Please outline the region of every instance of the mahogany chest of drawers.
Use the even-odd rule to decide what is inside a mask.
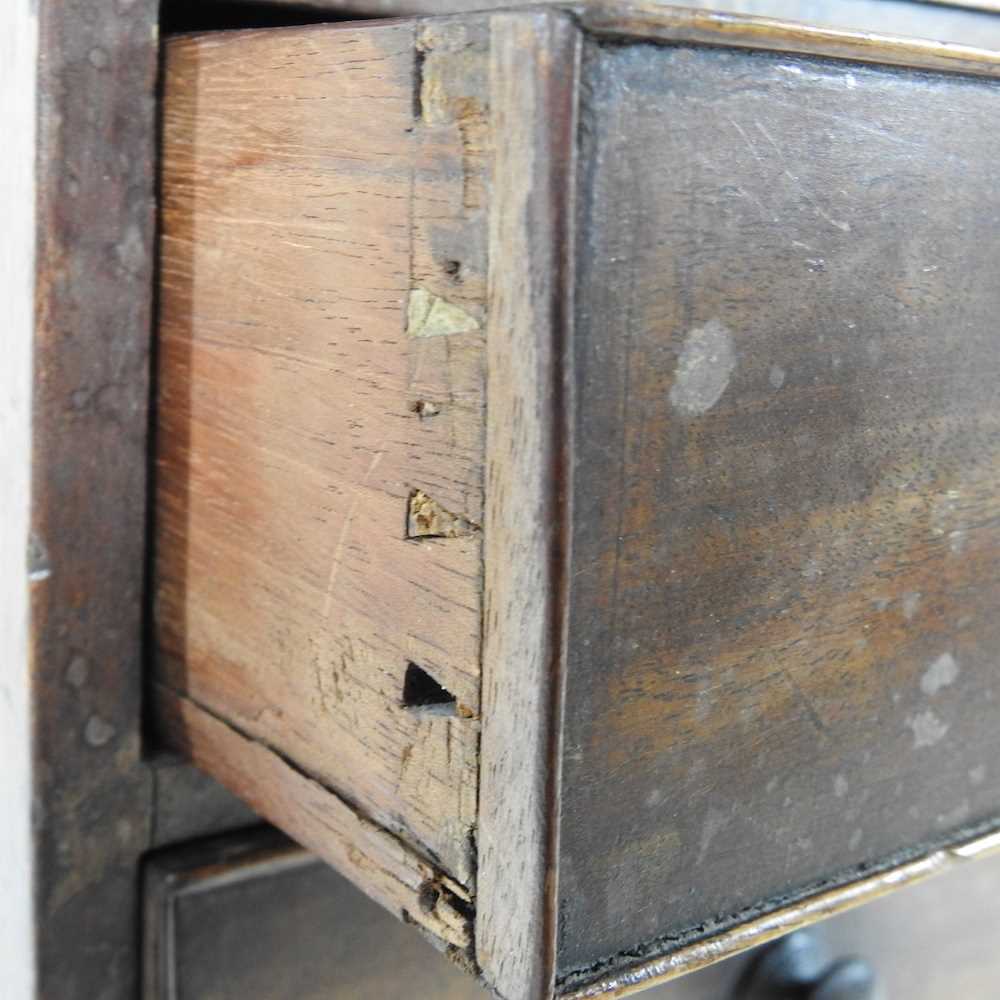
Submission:
[[[710,9],[608,5],[342,11],[403,17],[330,21],[322,9],[236,8],[226,30],[175,3],[157,76],[152,6],[137,0],[111,15],[78,13],[92,35],[76,38],[65,15],[42,4],[37,177],[33,349],[10,366],[11,469],[31,468],[32,483],[10,480],[30,565],[9,600],[12,672],[8,690],[13,858],[31,858],[7,896],[36,899],[22,936],[16,997],[131,997],[141,978],[135,916],[144,900],[144,996],[214,997],[209,956],[188,922],[230,884],[290,885],[288,909],[327,906],[298,879],[319,857],[458,964],[462,986],[514,1000],[616,996],[663,983],[993,850],[1000,808],[996,683],[1000,636],[1000,279],[994,253],[1000,219],[1000,31],[988,13],[900,3],[911,19],[890,37],[819,4],[807,23]],[[244,826],[262,816],[312,853],[264,834],[221,848],[183,844]],[[377,978],[351,988],[373,998],[395,989]]]

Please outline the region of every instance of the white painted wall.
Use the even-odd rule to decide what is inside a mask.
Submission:
[[[32,923],[32,872],[30,770],[30,715],[28,661],[28,585],[26,554],[29,525],[31,358],[34,324],[33,296],[35,227],[34,184],[35,150],[37,22],[32,0],[6,0],[0,22],[0,301],[0,995],[6,1000],[33,1000],[35,995]]]

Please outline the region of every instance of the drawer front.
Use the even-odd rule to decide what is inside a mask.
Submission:
[[[1000,218],[998,56],[686,12],[588,8],[197,35],[170,40],[166,61],[155,572],[156,716],[161,735],[399,917],[418,926],[507,1000],[592,996],[669,977],[979,852],[1000,811],[995,663],[1000,547],[1000,285],[989,247]]]
[[[144,1000],[409,1000],[420,997],[438,1000],[478,1000],[486,995],[470,978],[433,950],[414,928],[396,920],[314,856],[267,829],[172,849],[151,859],[145,872],[144,929],[145,955]]]
[[[573,566],[570,584],[561,881],[581,901],[564,916],[563,949],[566,972],[664,934],[685,935],[711,915],[724,922],[780,897],[992,819],[1000,795],[998,706],[994,702],[1000,587],[1000,344],[992,317],[1000,313],[1000,283],[989,246],[1000,212],[998,104],[993,84],[763,53],[625,45],[594,50],[589,67],[595,94],[585,132],[575,356]]]

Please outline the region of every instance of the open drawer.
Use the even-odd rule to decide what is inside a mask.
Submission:
[[[987,53],[689,12],[590,7],[195,35],[168,41],[164,101],[156,497],[154,714],[159,734],[381,902],[414,923],[507,1000],[617,995],[715,959],[988,849],[1000,809],[1000,561],[1000,275],[993,247],[1000,222],[1000,61]]]

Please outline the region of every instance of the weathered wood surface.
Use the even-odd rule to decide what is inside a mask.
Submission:
[[[189,765],[144,759],[142,751],[143,578],[145,573],[148,367],[153,289],[156,3],[146,0],[97,5],[77,0],[16,1],[7,13],[0,66],[5,143],[2,167],[5,210],[1,247],[5,358],[2,370],[3,526],[0,535],[4,579],[0,700],[4,818],[0,979],[5,999],[132,1000],[138,987],[138,859],[151,845],[246,823],[247,810]]]
[[[38,19],[35,240],[4,226],[4,238],[21,239],[21,260],[35,262],[31,452],[31,540],[27,548],[30,607],[30,668],[15,663],[17,698],[31,701],[34,948],[21,957],[37,973],[33,996],[62,998],[131,997],[137,987],[135,862],[148,843],[153,806],[152,781],[141,759],[142,618],[148,373],[152,289],[154,101],[156,3],[139,0],[126,11],[110,4],[46,1],[30,5]],[[10,569],[26,565],[23,547]],[[13,340],[24,337],[23,328],[4,332]],[[12,357],[23,358],[21,342]]]
[[[3,44],[4,122],[11,153],[5,158],[3,268],[23,283],[6,293],[2,415],[4,456],[3,565],[14,589],[2,599],[4,654],[0,704],[17,712],[0,723],[5,779],[31,795],[30,862],[12,845],[5,847],[4,942],[14,950],[0,962],[5,997],[133,998],[138,980],[135,927],[137,859],[154,843],[183,832],[193,834],[247,820],[243,808],[189,766],[152,764],[142,756],[143,608],[146,538],[147,412],[153,276],[156,3],[138,0],[125,7],[75,2],[25,4],[18,0]],[[3,793],[6,833],[23,835],[25,818],[15,792]],[[32,926],[30,943],[13,930],[21,919]],[[24,512],[30,499],[30,534],[25,537]],[[31,588],[27,614],[20,587]],[[30,391],[21,383],[30,364]],[[182,787],[199,792],[195,804]]]
[[[999,735],[994,687],[1000,593],[1000,345],[994,332],[1000,289],[990,247],[1000,216],[998,94],[992,83],[718,49],[593,44],[586,60],[578,246],[572,563],[562,785],[560,969],[565,975],[637,958],[643,946],[666,950],[824,882],[849,881],[865,870],[993,820],[1000,808]]]
[[[401,918],[418,925],[461,958],[471,946],[471,932],[466,911],[467,894],[399,839],[366,818],[281,757],[184,698],[165,691],[160,693],[159,701],[162,723],[174,733],[183,733],[182,749],[187,757],[250,803],[260,815],[273,821],[344,874],[370,896]]]
[[[485,241],[485,60],[476,22],[355,27],[336,26],[179,38],[168,43],[165,102],[156,537],[157,672],[167,683],[280,753],[467,882],[473,873],[470,840],[476,814],[482,572]],[[451,710],[402,704],[408,664],[415,664],[451,695]]]
[[[565,13],[498,15],[492,19],[491,103],[496,155],[491,210],[488,375],[489,407],[486,536],[486,604],[484,634],[484,713],[482,741],[476,955],[488,981],[505,997],[546,996],[552,988],[555,968],[556,901],[555,889],[560,667],[563,644],[563,572],[566,564],[565,465],[569,461],[563,371],[571,306],[572,159],[575,147],[579,32]]]

